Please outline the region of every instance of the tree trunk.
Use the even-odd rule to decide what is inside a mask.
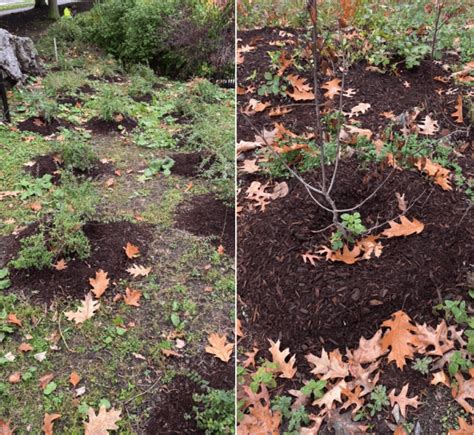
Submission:
[[[33,7],[38,8],[42,8],[47,6],[46,1],[47,0],[35,0],[35,6]]]
[[[48,5],[49,3],[49,8],[48,17],[51,19],[56,20],[60,18],[60,15],[58,5],[58,1],[56,0],[49,0]]]

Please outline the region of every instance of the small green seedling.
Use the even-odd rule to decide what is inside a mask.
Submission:
[[[153,178],[157,174],[161,172],[166,176],[171,175],[171,168],[175,165],[175,161],[169,157],[166,157],[162,159],[156,159],[151,162],[148,168],[144,170],[143,174],[138,178],[140,182],[144,182],[149,180]]]

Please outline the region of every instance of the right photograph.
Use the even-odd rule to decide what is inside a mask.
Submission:
[[[473,10],[463,1],[399,1],[343,0],[338,1],[237,0],[238,21],[237,44],[237,238],[238,434],[415,434],[466,435],[474,433],[474,205],[473,91],[474,77]]]

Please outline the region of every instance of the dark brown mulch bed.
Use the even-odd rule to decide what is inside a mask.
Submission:
[[[44,136],[48,136],[54,134],[58,132],[59,128],[64,127],[68,127],[72,125],[72,124],[66,121],[59,119],[54,119],[50,122],[47,122],[44,118],[40,117],[31,117],[19,123],[17,126],[20,131],[28,131],[36,133]]]
[[[235,221],[234,217],[235,213],[233,208],[227,206],[221,201],[210,194],[206,194],[195,196],[179,210],[175,219],[175,227],[189,232],[198,236],[213,237],[212,243],[216,245],[223,245],[228,256],[235,256]]]
[[[175,163],[171,170],[173,174],[182,176],[187,177],[195,177],[199,175],[204,170],[200,167],[203,161],[203,154],[196,152],[194,153],[177,153],[170,156],[175,162]]]
[[[448,130],[467,128],[469,117],[465,107],[465,124],[455,124],[451,114],[455,109],[457,94],[467,89],[451,81],[444,83],[433,79],[438,76],[449,79],[449,73],[444,70],[441,65],[430,61],[423,61],[421,65],[410,70],[400,67],[396,74],[388,72],[384,74],[368,71],[365,64],[357,64],[351,67],[346,78],[346,89],[352,88],[357,91],[352,98],[344,98],[343,111],[348,112],[359,103],[369,103],[371,107],[367,113],[357,117],[361,127],[370,129],[375,133],[384,129],[391,122],[380,114],[391,111],[398,115],[417,106],[421,109],[425,109],[419,116],[420,122],[428,113],[434,113],[434,117],[439,123],[440,128],[439,135],[443,135]],[[262,29],[238,32],[242,40],[241,45],[251,44],[256,47],[255,51],[245,53],[245,62],[238,66],[239,86],[243,87],[253,85],[257,88],[263,84],[264,73],[271,70],[269,52],[283,49],[270,44],[271,41],[286,40],[288,36],[279,36],[280,29],[266,28]],[[278,96],[260,97],[250,93],[238,97],[239,107],[243,107],[252,98],[271,102],[273,107],[279,105],[290,104],[293,111],[285,116],[273,118],[268,116],[268,110],[257,114],[251,117],[252,124],[261,132],[264,128],[272,129],[275,122],[281,122],[294,133],[302,133],[314,124],[314,110],[311,104],[296,104],[291,98]],[[243,116],[238,116],[238,140],[253,140],[256,135]],[[312,72],[308,69],[304,73],[290,66],[284,75],[296,74],[307,79],[312,84]],[[282,29],[293,32],[296,43],[292,46],[288,45],[282,48],[290,53],[305,46],[295,38],[300,33],[290,29]],[[449,95],[445,92],[450,88],[457,88],[459,92]],[[257,80],[245,80],[257,71]],[[320,76],[320,83],[329,79],[325,76]],[[440,89],[445,93],[440,95],[435,91]],[[404,82],[409,82],[410,87],[405,87]],[[333,104],[337,104],[336,98]]]
[[[192,396],[204,392],[202,388],[187,376],[179,375],[174,378],[172,382],[166,386],[160,394],[154,411],[147,426],[146,435],[170,434],[174,434],[178,435],[191,433],[204,434],[204,431],[197,429],[193,410],[194,402]],[[234,389],[234,365],[230,363],[224,363],[209,355],[205,355],[196,363],[190,368],[199,374],[202,378],[208,382],[211,388],[229,390]],[[183,418],[186,414],[191,416],[191,420]]]
[[[113,133],[120,133],[126,131],[131,131],[136,128],[138,124],[133,118],[129,117],[125,117],[122,121],[118,122],[114,120],[108,121],[101,119],[97,117],[93,117],[84,124],[85,128],[92,131],[93,134],[101,135],[105,135]]]
[[[61,176],[60,171],[64,169],[64,165],[58,162],[54,154],[47,154],[49,155],[38,156],[32,159],[36,163],[32,166],[26,168],[26,172],[34,177],[39,178],[47,174],[52,175],[52,183],[56,185],[60,183]],[[76,169],[72,170],[75,176],[96,179],[102,176],[112,175],[114,171],[114,166],[110,163],[103,163],[99,161],[94,166],[87,170],[83,171]]]
[[[383,240],[384,249],[380,258],[348,265],[320,260],[315,267],[304,263],[301,254],[323,245],[329,245],[330,230],[320,233],[315,232],[331,224],[331,216],[317,207],[308,196],[303,186],[294,179],[289,181],[290,192],[286,197],[272,202],[264,213],[244,214],[239,219],[238,250],[238,284],[241,308],[249,316],[245,319],[245,325],[253,339],[266,348],[266,338],[281,338],[283,344],[299,355],[320,351],[323,345],[327,350],[357,346],[360,336],[371,337],[384,321],[395,311],[403,309],[417,322],[433,324],[440,320],[433,313],[433,307],[439,303],[438,292],[443,299],[453,299],[467,294],[466,275],[474,257],[474,230],[472,209],[465,217],[462,224],[458,225],[468,206],[467,199],[463,193],[444,191],[414,172],[405,170],[394,175],[375,196],[360,209],[363,220],[368,226],[394,218],[398,213],[395,192],[404,193],[409,203],[425,192],[409,211],[408,217],[418,219],[426,225],[422,234]],[[358,168],[355,162],[342,164],[338,185],[334,189],[335,202],[342,206],[353,206],[371,192],[388,170],[369,169],[376,177],[369,183],[364,183],[364,177],[368,172]],[[315,182],[316,175],[306,177],[309,181]]]
[[[84,226],[84,231],[91,244],[91,256],[85,260],[72,259],[67,262],[68,267],[64,270],[47,269],[11,270],[12,287],[9,291],[31,295],[34,300],[49,302],[58,297],[81,298],[89,291],[89,278],[94,277],[97,270],[101,269],[108,272],[112,289],[117,281],[131,276],[125,270],[135,263],[140,264],[145,262],[152,231],[152,225],[139,225],[126,222],[116,222],[110,223],[90,222]],[[4,238],[7,247],[6,252],[6,263],[17,256],[22,238],[34,234],[38,228],[38,224],[33,224],[18,235]],[[128,242],[135,244],[140,250],[140,257],[135,260],[131,260],[126,257],[123,248]]]

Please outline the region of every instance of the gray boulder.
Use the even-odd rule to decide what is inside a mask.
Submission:
[[[23,83],[29,75],[34,75],[41,74],[43,70],[40,59],[31,39],[27,37],[19,37],[10,33],[4,29],[0,29],[0,71],[3,71],[4,75],[16,83]]]

